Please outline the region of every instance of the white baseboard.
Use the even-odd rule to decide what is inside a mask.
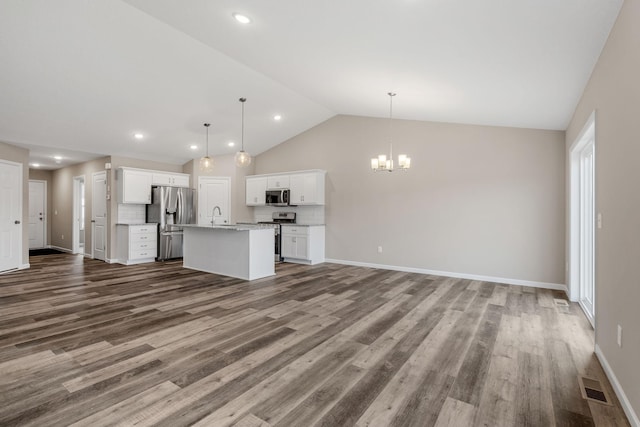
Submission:
[[[0,275],[5,274],[11,273],[16,271],[30,268],[30,264],[28,263],[24,264],[22,264],[17,267],[18,268],[13,268],[6,270],[0,271]]]
[[[619,400],[624,411],[627,416],[628,420],[632,427],[640,427],[640,421],[618,380],[607,360],[597,343],[595,346],[595,352]]]
[[[399,271],[449,277],[483,281],[506,284],[564,291],[567,295],[568,290],[566,285],[553,283],[532,281],[488,276],[484,276],[462,273],[457,273],[409,267],[369,263],[354,261],[330,259],[326,259],[326,262],[348,265]]]
[[[65,248],[60,247],[52,245],[50,245],[49,248],[63,252],[72,254],[72,250]]]

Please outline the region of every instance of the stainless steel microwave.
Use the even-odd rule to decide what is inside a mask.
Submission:
[[[271,206],[288,206],[290,198],[290,190],[286,189],[282,189],[280,190],[267,190],[265,199],[266,205]]]

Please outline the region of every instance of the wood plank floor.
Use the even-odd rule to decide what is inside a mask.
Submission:
[[[553,298],[566,298],[561,292],[450,278],[330,264],[311,266],[279,264],[276,277],[249,282],[183,269],[178,261],[124,267],[65,254],[30,257],[31,269],[0,276],[0,425],[61,426],[143,425],[254,426],[620,426],[629,425],[593,352],[593,331],[577,305],[558,307]],[[614,402],[612,407],[582,400],[577,375],[601,379]]]

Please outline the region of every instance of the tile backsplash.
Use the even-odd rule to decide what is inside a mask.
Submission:
[[[254,208],[254,222],[272,221],[272,212],[296,212],[296,222],[300,224],[307,224],[312,225],[321,224],[325,224],[325,206],[292,206],[284,207],[260,206]]]
[[[142,204],[118,204],[117,213],[117,223],[124,224],[142,224],[146,222],[146,205]]]

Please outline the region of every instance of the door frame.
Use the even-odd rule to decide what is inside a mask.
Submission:
[[[581,169],[581,153],[588,144],[593,140],[594,152],[596,147],[596,112],[593,111],[575,140],[569,150],[570,173],[569,218],[569,296],[571,301],[580,303],[580,275],[581,263],[580,259],[581,251],[581,199],[580,195]],[[596,323],[595,314],[595,306],[597,289],[595,253],[597,236],[594,223],[593,248],[594,260],[593,273],[594,299],[593,316],[580,304],[586,316],[594,328]],[[593,189],[594,207],[594,219],[596,215],[597,197],[595,185]],[[594,153],[594,184],[595,182],[595,168],[596,158]]]
[[[0,159],[0,162],[12,166],[17,166],[18,170],[18,192],[17,190],[18,198],[18,210],[20,218],[20,225],[18,233],[17,244],[18,261],[15,267],[0,271],[0,274],[18,269],[25,269],[30,267],[30,263],[24,263],[23,245],[23,241],[25,233],[25,227],[28,227],[28,218],[25,218],[24,205],[23,207],[24,197],[23,195],[24,191],[24,167],[22,163],[15,162],[8,160]]]
[[[73,201],[73,212],[72,216],[73,220],[72,231],[72,253],[77,254],[86,252],[86,223],[85,226],[85,244],[81,253],[80,249],[80,244],[79,240],[80,230],[80,222],[79,211],[81,206],[80,195],[80,180],[84,185],[84,191],[86,195],[86,182],[85,175],[73,176],[73,193],[72,197]]]
[[[49,248],[50,244],[47,237],[48,228],[47,224],[48,220],[48,213],[47,206],[48,202],[47,193],[47,180],[29,179],[29,182],[43,183],[44,187],[43,192],[43,248]],[[30,210],[30,205],[29,208]]]

